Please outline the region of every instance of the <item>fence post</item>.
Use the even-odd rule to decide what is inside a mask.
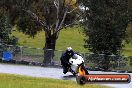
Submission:
[[[54,50],[52,49],[45,49],[44,52],[44,59],[43,63],[46,65],[51,65],[52,64],[52,60],[54,56]]]
[[[21,59],[22,61],[22,53],[23,51],[22,50],[23,46],[20,46],[20,51]]]

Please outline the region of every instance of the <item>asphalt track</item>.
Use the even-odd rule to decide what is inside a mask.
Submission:
[[[71,80],[75,81],[75,77],[73,77],[71,73],[64,74],[63,75],[62,70],[61,68],[45,67],[30,66],[18,65],[2,64],[0,64],[0,73],[4,73],[15,74],[28,76],[37,77],[52,78],[56,79]],[[110,86],[116,88],[132,88],[132,82],[128,83],[130,84],[126,83],[128,84],[101,84],[99,85],[103,85]],[[118,74],[114,72],[109,72],[93,71],[89,71],[90,74]],[[132,73],[129,73],[131,76],[132,78]]]

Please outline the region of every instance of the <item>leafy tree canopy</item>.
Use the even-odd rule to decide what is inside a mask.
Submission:
[[[122,42],[125,37],[126,28],[128,24],[130,21],[130,17],[128,9],[128,0],[82,0],[82,3],[85,8],[84,22],[85,28],[84,32],[88,38],[86,40],[86,44],[88,44],[84,47],[91,49],[90,50],[95,53],[112,54],[119,54],[120,51],[122,47]]]

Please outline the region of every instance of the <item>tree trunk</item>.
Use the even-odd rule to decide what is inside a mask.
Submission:
[[[46,39],[44,50],[44,59],[43,63],[46,65],[52,65],[53,64],[52,59],[53,61],[55,47],[57,38],[53,35],[52,36],[48,37],[50,36],[47,37],[47,35],[45,39]]]
[[[102,65],[101,69],[102,67],[105,71],[109,70],[110,66],[110,62],[109,55],[111,55],[111,53],[107,53],[107,51],[105,51],[104,55],[104,59],[102,61]]]
[[[103,64],[103,68],[106,72],[110,67],[109,66],[110,62],[109,58],[107,54],[104,55],[104,60],[102,64]]]

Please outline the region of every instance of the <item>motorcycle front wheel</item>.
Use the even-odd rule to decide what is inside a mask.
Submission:
[[[85,65],[82,65],[78,67],[78,71],[79,75],[84,76],[84,75],[88,75],[89,74],[85,67],[83,66]]]

